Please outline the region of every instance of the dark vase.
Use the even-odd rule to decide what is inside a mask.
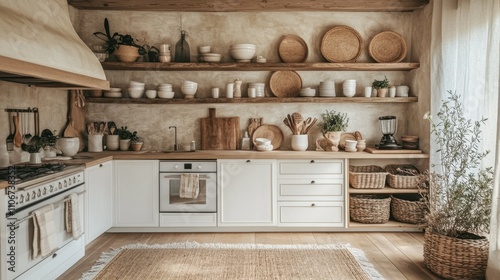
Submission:
[[[189,45],[186,40],[187,32],[183,30],[181,32],[181,38],[177,43],[175,47],[175,61],[178,62],[190,62],[190,52]]]
[[[149,62],[158,62],[158,53],[156,52],[148,52],[148,58]]]

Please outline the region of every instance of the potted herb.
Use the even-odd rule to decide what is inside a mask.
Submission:
[[[50,131],[46,134],[45,129],[40,138],[35,136],[31,138],[28,142],[21,145],[21,149],[29,153],[30,153],[30,163],[36,164],[41,162],[41,151],[44,147],[49,146],[55,146],[57,140],[57,136],[54,136]]]
[[[131,150],[136,151],[140,151],[143,145],[143,138],[138,136],[136,131],[135,130],[132,134],[131,139],[130,137],[131,142],[130,146]]]
[[[321,128],[321,131],[326,142],[324,150],[329,151],[339,151],[338,146],[340,141],[341,135],[347,128],[349,119],[347,116],[347,114],[334,111],[335,110],[329,111],[327,110],[322,116],[322,121],[318,124]],[[317,146],[321,146],[318,142],[317,140]]]
[[[384,97],[387,95],[389,84],[389,82],[386,76],[384,76],[384,80],[374,80],[372,84],[372,87],[377,90],[377,96],[380,97]]]
[[[123,127],[123,125],[121,128],[116,130],[116,133],[119,137],[119,146],[120,150],[124,151],[129,149],[131,140],[131,138],[133,134],[130,130],[128,130],[127,126]]]
[[[137,44],[135,39],[129,34],[124,35],[116,32],[111,35],[109,26],[109,22],[107,18],[105,18],[104,23],[105,33],[101,32],[94,32],[93,34],[98,38],[106,42],[106,52],[110,54],[114,54],[119,61],[126,62],[134,62],[141,55],[146,53],[145,49],[141,46]]]
[[[424,178],[430,189],[422,194],[429,211],[427,218],[427,228],[425,232],[424,251],[424,261],[429,269],[441,276],[448,279],[484,279],[488,256],[489,244],[487,239],[484,235],[489,232],[493,181],[493,173],[491,168],[482,168],[481,161],[488,153],[479,150],[481,139],[481,126],[487,119],[474,122],[463,117],[463,107],[457,94],[449,91],[450,96],[442,105],[435,121],[428,113],[423,117],[430,121],[432,134],[438,147],[437,151],[440,161],[438,165],[433,165],[434,170],[425,174]]]

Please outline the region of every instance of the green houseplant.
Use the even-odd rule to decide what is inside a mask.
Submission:
[[[347,129],[349,120],[346,113],[341,113],[334,110],[328,111],[322,114],[322,121],[318,124],[321,128],[324,139],[319,139],[317,142],[317,146],[326,151],[339,151],[338,146],[340,142],[341,134]],[[326,143],[319,143],[323,141]]]
[[[474,122],[463,117],[463,107],[457,94],[449,91],[448,101],[444,101],[435,121],[428,113],[423,117],[431,122],[431,132],[438,147],[437,153],[440,158],[439,165],[432,165],[433,171],[425,173],[422,182],[429,186],[429,192],[422,194],[429,211],[427,218],[427,228],[425,233],[424,252],[424,262],[434,272],[443,277],[451,279],[484,279],[488,255],[488,240],[483,235],[489,232],[492,193],[493,173],[491,168],[482,168],[481,161],[489,153],[480,151],[481,133],[481,126],[487,119]]]
[[[131,142],[130,146],[131,150],[136,151],[137,151],[141,150],[143,143],[143,138],[139,136],[138,136],[136,131],[134,131],[131,136],[130,138]]]
[[[105,18],[104,23],[105,33],[101,32],[94,32],[93,34],[98,38],[106,42],[106,52],[110,54],[114,54],[117,59],[123,62],[133,62],[141,55],[146,54],[144,47],[137,44],[135,39],[129,34],[124,35],[117,32],[111,34],[109,26],[109,22],[107,18]]]
[[[372,87],[377,90],[377,96],[380,97],[385,97],[387,94],[388,89],[389,85],[389,81],[386,76],[384,76],[384,80],[374,80],[372,84]]]
[[[117,128],[115,132],[119,137],[119,146],[120,150],[127,150],[130,148],[131,138],[133,134],[134,133],[129,130],[128,130],[127,126],[122,126],[122,127],[118,129]]]

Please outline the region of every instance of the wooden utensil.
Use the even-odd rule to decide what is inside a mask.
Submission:
[[[307,134],[309,131],[314,125],[317,121],[317,118],[314,118],[310,124],[310,125],[307,126],[305,130],[304,134]]]
[[[201,149],[224,150],[234,150],[238,149],[241,136],[240,125],[240,117],[228,117],[220,118],[216,117],[216,108],[209,108],[209,118],[201,118]]]
[[[13,117],[14,126],[15,130],[13,140],[14,146],[18,148],[21,148],[22,142],[22,138],[19,125],[19,117],[20,116],[16,115],[14,116]]]
[[[9,134],[7,138],[6,139],[6,146],[8,151],[13,151],[14,149],[14,138],[12,118],[12,115],[9,111],[8,115],[9,129]]]
[[[293,112],[295,113],[292,113],[292,116],[295,127],[295,132],[294,130],[293,134],[297,135],[301,134],[303,122],[303,119],[301,114],[297,112]]]

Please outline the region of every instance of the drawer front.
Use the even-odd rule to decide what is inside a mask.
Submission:
[[[344,206],[343,202],[278,202],[279,216],[279,226],[287,226],[314,227],[318,226],[339,227],[344,227]]]
[[[322,175],[334,177],[339,177],[343,175],[344,165],[344,160],[295,160],[293,161],[279,161],[279,175],[285,176],[306,175]]]
[[[214,227],[218,224],[216,223],[217,217],[216,213],[160,213],[160,227]]]
[[[344,201],[344,184],[342,179],[317,179],[313,180],[301,179],[283,179],[278,181],[278,201],[313,201],[317,200],[324,201]]]

